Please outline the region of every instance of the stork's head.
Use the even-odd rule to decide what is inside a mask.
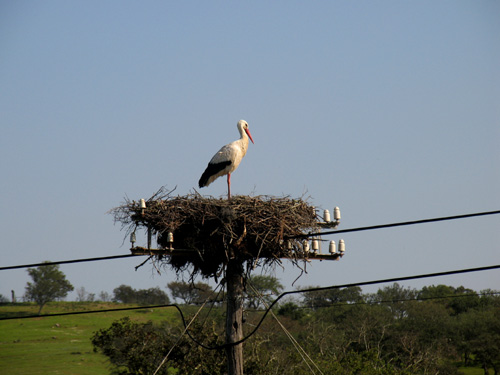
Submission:
[[[248,128],[248,123],[244,120],[240,120],[237,125],[238,129],[240,132],[240,134],[244,134],[242,133],[245,132],[253,144],[254,142]]]

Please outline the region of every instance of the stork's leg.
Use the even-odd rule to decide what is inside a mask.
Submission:
[[[227,176],[228,193],[228,199],[232,198],[231,197],[230,184],[230,178],[231,174],[229,172]]]

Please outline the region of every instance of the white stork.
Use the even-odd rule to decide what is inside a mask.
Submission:
[[[241,138],[224,146],[214,155],[208,164],[199,181],[199,187],[201,188],[209,185],[220,176],[227,175],[228,195],[229,200],[231,196],[230,187],[230,181],[231,173],[234,172],[247,152],[249,142],[248,141],[249,137],[253,144],[254,142],[248,128],[248,123],[244,120],[240,120],[237,125]]]

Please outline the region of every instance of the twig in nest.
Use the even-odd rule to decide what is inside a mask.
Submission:
[[[135,267],[135,271],[136,271],[146,263],[154,256],[152,255],[150,256],[143,262],[137,266]]]

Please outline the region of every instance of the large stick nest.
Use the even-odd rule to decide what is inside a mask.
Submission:
[[[302,242],[298,237],[317,230],[317,218],[314,207],[302,200],[285,197],[258,196],[254,197],[244,196],[233,196],[230,200],[205,197],[195,194],[184,196],[173,196],[162,189],[146,201],[147,208],[142,210],[139,202],[126,199],[125,203],[111,211],[116,222],[120,222],[127,231],[127,235],[141,227],[151,229],[160,248],[167,248],[171,245],[167,242],[169,231],[174,235],[174,249],[183,249],[194,250],[192,255],[175,255],[164,257],[158,256],[156,260],[162,264],[168,264],[177,272],[184,270],[189,266],[193,266],[192,278],[199,274],[205,277],[218,277],[230,259],[236,259],[247,264],[248,271],[258,265],[270,265],[280,263],[280,258],[290,258],[297,266],[299,261],[307,259],[309,253],[303,249]]]

